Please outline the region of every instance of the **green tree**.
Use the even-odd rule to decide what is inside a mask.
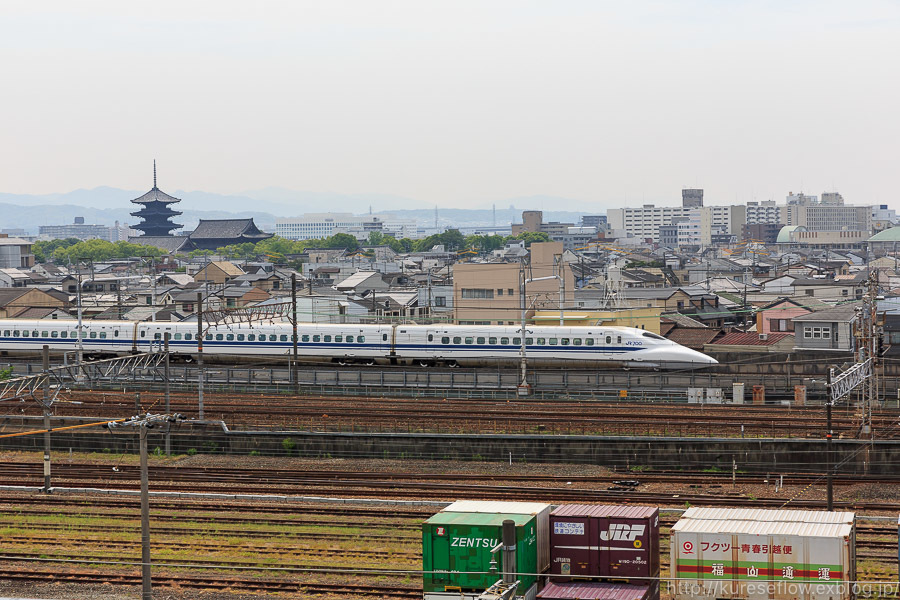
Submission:
[[[89,259],[95,261],[102,261],[121,258],[128,258],[142,256],[160,256],[165,253],[160,249],[154,246],[135,244],[123,241],[112,243],[104,240],[95,239],[82,241],[66,247],[58,247],[52,254],[55,263],[74,263],[81,259]]]
[[[77,238],[67,238],[65,239],[57,239],[46,241],[41,241],[35,242],[32,246],[32,251],[35,256],[36,262],[43,263],[50,259],[55,251],[60,248],[67,248],[80,242]]]
[[[216,254],[223,256],[230,260],[252,259],[259,255],[254,244],[250,242],[245,243],[230,245],[216,249]]]
[[[524,241],[527,248],[533,243],[547,242],[551,241],[548,234],[541,232],[523,232],[516,236],[508,236],[504,239],[504,243],[512,241]]]
[[[367,243],[370,245],[382,245],[386,243],[386,236],[381,232],[377,231],[373,231],[369,233]]]
[[[344,248],[348,250],[355,250],[359,248],[359,241],[352,235],[343,233],[339,233],[323,240],[322,241],[324,246],[330,248]]]

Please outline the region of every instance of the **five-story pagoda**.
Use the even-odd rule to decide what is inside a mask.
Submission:
[[[156,165],[154,159],[153,178],[153,188],[141,197],[131,200],[132,203],[143,205],[141,210],[131,213],[131,216],[142,218],[141,222],[132,227],[142,231],[144,236],[170,236],[172,230],[182,228],[183,225],[172,222],[169,218],[183,214],[174,210],[168,206],[181,201],[159,190],[157,186]]]

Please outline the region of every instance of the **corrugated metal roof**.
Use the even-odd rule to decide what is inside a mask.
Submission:
[[[736,332],[734,333],[729,333],[711,342],[712,345],[729,345],[752,346],[768,346],[776,344],[787,337],[793,338],[795,334],[789,333],[767,333],[767,339],[761,339],[760,334],[748,332]]]
[[[851,524],[855,522],[855,512],[833,511],[783,510],[730,508],[704,507],[692,507],[683,512],[682,519],[729,520],[782,522],[823,523]]]
[[[517,502],[499,501],[485,501],[463,500],[457,501],[442,510],[443,512],[488,513],[500,513],[534,515],[548,509],[551,505],[542,503]]]
[[[850,524],[777,522],[767,521],[732,520],[682,519],[671,528],[671,533],[705,533],[728,534],[771,535],[790,535],[804,537],[833,538],[851,537],[853,528]]]
[[[615,505],[596,505],[574,504],[566,504],[558,507],[551,512],[551,516],[583,517],[581,516],[604,517],[629,518],[639,519],[652,517],[659,510],[655,507]]]
[[[617,583],[584,582],[562,583],[557,583],[549,582],[536,597],[542,600],[642,600],[648,597],[650,590],[649,586],[642,586]]]

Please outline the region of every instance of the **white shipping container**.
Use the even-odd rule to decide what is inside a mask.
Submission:
[[[673,594],[677,600],[697,599],[710,600],[721,598],[756,600],[849,600],[851,596],[851,583],[855,578],[851,535],[853,527],[846,523],[767,522],[747,520],[724,520],[682,519],[671,530],[671,572],[675,580]]]

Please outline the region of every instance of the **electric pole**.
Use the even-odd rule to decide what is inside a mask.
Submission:
[[[109,429],[126,426],[139,427],[140,453],[140,475],[141,479],[140,490],[141,516],[141,541],[142,557],[141,561],[142,573],[142,600],[152,600],[153,596],[152,591],[150,543],[149,500],[149,486],[147,440],[147,433],[149,429],[158,425],[169,424],[183,420],[183,416],[179,414],[169,415],[148,414],[141,416],[136,416],[124,421],[113,421],[106,424]]]
[[[197,333],[198,359],[198,419],[204,419],[204,383],[203,360],[203,332],[202,313],[203,291],[197,292],[197,322],[198,326]]]
[[[291,273],[291,297],[292,319],[292,331],[293,361],[291,367],[291,377],[297,392],[299,393],[298,358],[298,334],[297,311],[297,299],[296,274]]]

